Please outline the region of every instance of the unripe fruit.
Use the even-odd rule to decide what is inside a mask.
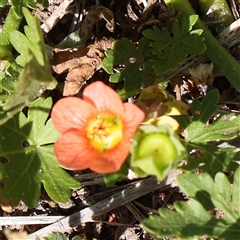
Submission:
[[[169,137],[169,136],[164,133],[163,133],[153,132],[155,133],[150,133],[144,136],[140,141],[137,147],[136,152],[136,158],[142,159],[147,157],[151,155],[153,159],[153,161],[157,168],[162,169],[163,169],[177,157],[177,153],[176,148]]]

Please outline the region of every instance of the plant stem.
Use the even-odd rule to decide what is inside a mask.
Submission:
[[[218,41],[211,33],[199,18],[197,22],[194,26],[195,29],[203,29],[202,35],[205,39],[205,43],[207,48],[206,52],[205,52],[208,57],[213,63],[222,73],[236,89],[240,92],[240,65],[237,61]],[[179,16],[187,18],[191,15],[195,15],[196,13],[190,4],[188,0],[165,0],[166,3],[171,5],[176,12],[179,11],[183,14]]]
[[[127,92],[124,88],[122,89],[117,92],[119,96],[122,100],[122,101],[126,101],[127,99],[136,95],[140,92],[139,88],[138,90],[133,90],[135,91]]]
[[[203,22],[206,23],[209,28],[214,35],[218,34],[232,23],[234,20],[233,16],[229,7],[226,1],[227,0],[198,0],[198,2],[200,9],[200,17]]]

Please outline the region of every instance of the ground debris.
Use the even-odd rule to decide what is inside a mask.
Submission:
[[[88,80],[92,77],[95,72],[101,68],[101,62],[104,57],[104,51],[108,49],[112,49],[112,45],[113,39],[103,39],[87,46],[81,46],[77,48],[71,49],[63,49],[65,50],[54,48],[52,52],[52,68],[57,74],[61,74],[67,72],[66,81],[65,79],[63,90],[63,96],[74,95],[78,93],[82,86],[84,82]]]

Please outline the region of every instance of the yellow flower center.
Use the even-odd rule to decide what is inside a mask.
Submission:
[[[90,141],[91,145],[96,149],[101,152],[112,149],[122,140],[123,134],[122,135],[123,126],[121,121],[118,117],[110,115],[105,114],[101,114],[96,116],[97,117],[93,119],[88,122],[87,129],[87,136]]]

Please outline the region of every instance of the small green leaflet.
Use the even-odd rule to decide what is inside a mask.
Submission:
[[[48,57],[45,48],[44,40],[42,34],[39,21],[36,17],[32,16],[32,15],[28,9],[24,8],[22,10],[26,21],[28,25],[25,25],[24,28],[25,35],[19,31],[15,30],[13,30],[10,34],[10,41],[13,46],[20,54],[16,59],[16,61],[19,65],[23,67],[28,63],[29,51],[34,55],[39,65],[43,67],[45,66],[49,68],[51,68],[47,65],[48,61]],[[48,74],[49,70],[50,69],[45,69],[48,71],[46,71]]]
[[[224,171],[233,171],[237,168],[239,164],[237,162],[240,158],[240,152],[237,152],[235,148],[222,148],[215,146],[211,144],[202,144],[198,143],[200,144],[187,144],[187,149],[189,153],[193,151],[197,154],[190,155],[188,158],[187,165],[186,165],[181,168],[187,171],[193,171],[198,168],[202,171],[207,173],[214,177],[216,173]]]
[[[30,0],[11,0],[12,6],[15,12],[18,17],[22,17],[23,13],[22,12],[22,8],[25,7],[27,8],[28,7],[32,9],[36,9],[36,3],[37,3],[43,6],[44,7],[48,7],[49,3],[48,0],[36,0],[38,1]]]
[[[49,113],[51,108],[52,102],[51,98],[44,99],[39,98],[30,105],[28,110],[27,117],[21,112],[17,114],[11,119],[3,125],[2,124],[0,135],[2,142],[0,147],[1,157],[7,158],[8,162],[7,164],[3,164],[7,178],[4,179],[3,186],[3,190],[2,194],[4,198],[10,200],[15,205],[17,205],[21,199],[31,208],[35,206],[40,196],[41,183],[42,183],[49,196],[56,202],[66,202],[69,198],[71,193],[70,188],[75,189],[80,187],[80,183],[75,180],[67,174],[65,170],[61,169],[57,161],[53,152],[53,143],[58,139],[59,135],[54,128],[51,119],[47,121]]]
[[[152,64],[149,59],[150,59],[149,42],[146,38],[142,38],[139,43],[137,48],[130,40],[126,39],[114,41],[113,45],[114,49],[112,50],[107,50],[105,53],[106,56],[102,62],[102,66],[107,73],[111,74],[109,81],[115,83],[119,82],[124,81],[124,89],[128,92],[138,89],[146,84],[152,70]],[[120,72],[114,73],[113,69],[116,65],[119,65],[124,69]]]
[[[180,23],[178,19],[174,20],[172,33],[166,28],[160,29],[154,26],[153,29],[148,29],[143,31],[143,35],[152,41],[150,44],[152,51],[155,56],[152,60],[154,71],[157,76],[160,76],[169,71],[174,69],[184,62],[188,55],[198,55],[203,53],[206,49],[203,37],[200,36],[204,30],[198,29],[192,30],[193,25],[198,21],[198,15],[190,15],[188,19],[184,18],[181,19]]]
[[[235,148],[221,148],[208,143],[212,141],[229,140],[236,138],[240,133],[240,116],[233,114],[224,114],[223,116],[219,116],[215,121],[208,125],[207,124],[208,120],[215,112],[218,108],[217,104],[220,97],[217,89],[211,91],[200,101],[196,99],[193,102],[191,106],[191,110],[193,117],[191,123],[186,116],[175,117],[179,122],[182,128],[185,129],[186,137],[186,146],[189,152],[196,152],[188,156],[187,165],[181,167],[185,170],[190,171],[200,168],[204,172],[208,172],[213,178],[217,172],[224,171],[234,171],[238,165],[237,162],[240,158],[240,152],[237,152]]]
[[[19,17],[16,15],[14,10],[12,6],[9,11],[5,21],[1,32],[0,33],[0,45],[5,47],[9,50],[11,51],[12,49],[12,47],[10,43],[9,36],[11,32],[18,29],[22,20],[22,17]]]
[[[14,86],[15,92],[8,97],[2,109],[6,113],[4,118],[0,119],[0,124],[4,123],[18,112],[25,106],[32,102],[38,95],[40,90],[46,88],[52,84],[55,85],[55,79],[51,75],[47,76],[47,73],[44,68],[40,67],[33,55],[29,51],[29,61],[26,65],[22,70],[19,77],[18,81],[15,82]],[[48,77],[52,77],[49,83],[44,81]]]
[[[69,240],[68,236],[67,238],[63,233],[57,232],[52,233],[49,234],[45,237],[43,237],[43,240]]]
[[[56,80],[52,76],[51,70],[42,35],[39,22],[37,18],[32,16],[28,10],[23,8],[23,12],[27,22],[29,26],[25,26],[25,30],[26,36],[21,33],[17,31],[12,31],[10,35],[11,42],[15,48],[20,54],[15,61],[23,67],[20,73],[19,78],[14,84],[14,88],[15,92],[9,96],[4,105],[1,111],[5,111],[6,113],[2,119],[0,119],[0,124],[2,124],[17,113],[25,106],[32,102],[38,95],[40,90],[49,89],[54,88],[56,84]],[[16,74],[11,77],[15,77]],[[3,78],[2,82],[5,80]]]
[[[199,176],[193,173],[188,173],[178,176],[178,182],[181,190],[191,197],[187,202],[181,201],[174,202],[174,205],[176,212],[165,208],[160,208],[159,211],[160,216],[156,215],[153,215],[143,221],[142,225],[147,231],[160,238],[163,237],[178,237],[184,239],[192,239],[195,237],[207,236],[225,240],[232,239],[239,239],[240,233],[240,185],[240,167],[238,167],[234,175],[233,187],[230,183],[225,174],[219,173],[216,175],[214,180],[206,173],[200,174]],[[209,213],[209,210],[213,210],[214,208],[223,212],[223,216],[218,219]]]
[[[156,27],[143,31],[144,37],[140,39],[137,48],[136,45],[127,39],[118,40],[113,43],[113,50],[107,50],[105,53],[106,56],[102,62],[102,66],[106,72],[111,75],[109,81],[115,83],[119,82],[124,80],[124,88],[126,92],[137,90],[146,85],[151,75],[153,69],[157,76],[161,76],[167,72],[174,69],[184,62],[187,56],[190,55],[202,54],[206,49],[203,38],[200,36],[202,33],[202,29],[198,29],[192,30],[193,25],[198,21],[198,15],[191,15],[188,19],[184,18],[180,22],[176,19],[173,24],[173,33],[170,33],[168,29],[164,28],[160,29]],[[117,65],[119,69],[123,68],[119,72],[115,72],[114,69]]]
[[[201,102],[196,99],[193,102],[191,106],[191,111],[193,115],[192,123],[188,125],[185,129],[187,136],[186,141],[194,143],[206,143],[211,141],[224,140],[229,140],[237,137],[240,133],[240,115],[229,114],[225,114],[221,116],[211,124],[207,127],[206,124],[209,119],[215,112],[218,108],[217,104],[220,97],[217,89],[211,91],[205,96],[203,98]]]
[[[19,77],[19,73],[22,69],[21,67],[17,65],[15,61],[11,62],[13,63],[9,63],[9,65],[6,70],[7,71],[1,72],[0,73],[0,88],[8,92],[9,93],[13,93],[14,91],[14,85],[18,79]],[[0,50],[1,52],[1,48]]]
[[[86,40],[80,37],[79,32],[79,28],[77,31],[73,32],[68,35],[59,43],[55,46],[53,47],[62,49],[71,48],[75,48],[79,46],[84,44],[86,41]]]
[[[197,130],[193,128],[197,126],[196,125],[200,124],[199,122],[195,122],[186,129],[189,135],[188,136],[187,141],[191,141],[195,143],[204,143],[212,141],[225,140],[230,140],[239,136],[240,132],[240,115],[230,114],[225,114],[223,115],[222,115],[214,122],[207,127],[202,126],[198,128],[198,132]]]
[[[114,173],[105,174],[104,177],[104,181],[106,185],[106,186],[110,186],[114,185],[117,181],[121,181],[123,177],[127,176],[128,173],[128,169],[125,163],[124,163],[119,171]]]

